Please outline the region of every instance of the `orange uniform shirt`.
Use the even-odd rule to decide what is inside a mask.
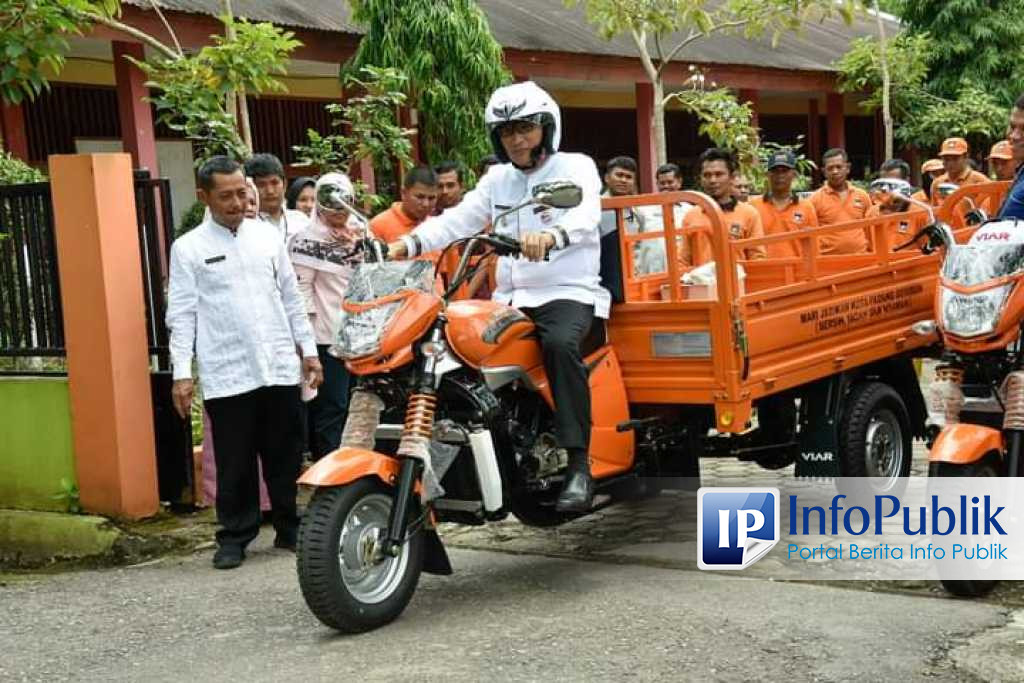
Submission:
[[[958,179],[950,178],[949,173],[943,173],[934,180],[931,187],[931,195],[933,205],[937,206],[941,205],[944,200],[938,196],[937,188],[939,184],[947,182],[955,183],[961,187],[969,185],[992,182],[987,176],[977,171],[971,169],[967,169],[966,173]]]
[[[370,227],[378,239],[388,243],[392,242],[409,233],[418,223],[403,211],[401,202],[394,202],[390,208],[370,220]]]
[[[764,235],[759,212],[748,203],[734,200],[725,205],[720,205],[731,239],[735,240],[760,237]],[[680,259],[682,267],[699,266],[714,260],[710,235],[706,233],[699,233],[694,238],[683,240]],[[710,227],[710,221],[703,211],[696,207],[686,213],[683,220],[683,228]],[[744,250],[743,258],[748,259],[766,258],[765,248],[762,246]],[[691,253],[691,239],[695,240],[695,254]]]
[[[823,226],[863,219],[872,205],[870,197],[866,191],[847,183],[845,197],[827,184],[818,189],[811,197],[810,201],[816,212],[819,224]],[[819,242],[821,254],[845,254],[866,252],[868,243],[864,229],[855,229],[820,237]]]
[[[867,218],[877,218],[892,214],[904,214],[898,219],[893,219],[887,226],[888,246],[890,250],[904,243],[928,223],[928,212],[912,205],[908,206],[908,213],[891,211],[882,205],[873,205],[867,214]]]
[[[794,193],[790,202],[780,210],[768,194],[752,198],[751,205],[759,212],[764,234],[768,236],[818,226],[817,214],[812,204],[807,200],[802,200]],[[799,257],[802,253],[799,242],[794,241],[766,245],[767,257],[778,258]]]
[[[387,243],[395,241],[401,237],[410,233],[419,223],[405,213],[402,208],[401,202],[394,202],[391,207],[370,220],[370,228],[377,238]],[[438,250],[421,255],[416,258],[434,261],[436,263],[442,251]],[[454,251],[449,251],[450,255],[454,254],[454,258],[446,258],[445,265],[442,269],[442,273],[450,266],[452,261],[457,264],[458,254]]]

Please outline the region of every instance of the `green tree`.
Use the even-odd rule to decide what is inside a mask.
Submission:
[[[211,43],[190,56],[180,52],[175,58],[159,57],[143,61],[130,60],[146,73],[159,118],[170,127],[180,131],[196,145],[199,162],[217,154],[224,154],[241,159],[250,154],[251,134],[240,134],[237,117],[231,111],[238,95],[248,92],[272,93],[287,91],[277,76],[285,74],[288,55],[300,44],[290,32],[283,31],[268,23],[255,23],[226,16],[221,19],[225,26],[225,36],[213,35]]]
[[[658,163],[666,161],[666,138],[664,125],[665,85],[664,80],[666,69],[685,47],[719,33],[737,33],[752,39],[770,35],[774,43],[784,31],[798,30],[804,20],[818,20],[837,15],[849,21],[855,8],[853,0],[725,0],[717,3],[708,3],[704,0],[563,0],[567,7],[583,6],[590,22],[596,25],[599,34],[607,40],[624,34],[631,38],[648,78],[654,86],[654,130]]]
[[[486,17],[473,0],[402,0],[350,0],[353,20],[367,28],[355,56],[342,68],[343,74],[356,74],[365,67],[384,67],[396,69],[407,76],[408,103],[420,112],[421,137],[426,157],[433,162],[450,157],[472,167],[490,151],[482,114],[490,94],[511,79],[503,64],[502,48],[491,34]]]
[[[246,156],[251,143],[246,126],[240,136],[235,114],[238,97],[246,92],[279,92],[285,89],[275,76],[283,73],[287,57],[300,43],[291,34],[266,23],[253,23],[232,18],[230,0],[223,0],[225,36],[213,36],[213,43],[192,54],[185,54],[168,21],[163,22],[174,44],[168,44],[119,20],[120,0],[0,0],[0,52],[8,61],[0,71],[0,99],[13,103],[38,96],[47,86],[47,68],[58,74],[64,65],[70,36],[87,34],[97,23],[112,28],[151,47],[157,56],[140,62],[131,60],[147,73],[160,118],[172,127],[182,131],[196,144],[200,161],[213,154],[227,153],[240,158]],[[164,20],[160,7],[154,1],[151,8]]]
[[[332,134],[322,135],[312,129],[307,131],[308,143],[292,147],[298,155],[298,164],[314,167],[319,174],[340,169],[350,172],[358,161],[369,158],[379,167],[388,166],[395,161],[407,165],[412,165],[410,136],[415,132],[399,126],[396,114],[399,107],[405,103],[406,77],[395,69],[366,67],[358,74],[345,75],[345,91],[362,93],[349,98],[344,104],[329,103],[325,108],[331,115]],[[369,193],[361,183],[357,188],[358,201],[378,208],[387,203],[384,197]]]
[[[906,33],[887,43],[886,51],[891,83],[890,106],[897,140],[926,149],[937,147],[947,136],[967,137],[977,149],[1001,136],[1005,128],[1006,111],[995,95],[975,85],[963,84],[951,97],[939,96],[929,86],[930,63],[935,54],[932,48],[935,42],[928,34]],[[855,40],[850,50],[836,65],[839,72],[839,86],[842,91],[867,93],[860,105],[871,112],[881,108],[884,98],[880,48],[874,37]]]
[[[14,157],[7,152],[0,152],[0,185],[10,185],[27,183],[42,182],[46,180],[46,176],[42,172],[35,168]]]
[[[1024,89],[1024,54],[1021,47],[1024,43],[1024,8],[1020,0],[898,0],[894,9],[911,33],[932,35],[935,39],[931,44],[929,89],[939,97],[954,98],[966,87],[978,87],[995,96],[998,103],[1008,108]]]

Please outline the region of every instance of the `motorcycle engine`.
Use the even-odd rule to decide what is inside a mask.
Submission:
[[[544,432],[534,442],[526,460],[531,463],[527,466],[531,471],[533,477],[540,479],[556,474],[567,466],[568,457],[565,449],[559,448],[553,434]]]

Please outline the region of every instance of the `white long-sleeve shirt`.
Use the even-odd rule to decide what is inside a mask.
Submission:
[[[262,221],[245,219],[235,234],[210,219],[174,242],[171,253],[166,323],[170,331],[170,352],[174,380],[190,378],[194,349],[205,399],[213,399],[245,393],[264,386],[299,384],[300,363],[296,345],[305,357],[317,356],[315,341],[286,248],[277,229]]]
[[[521,239],[530,232],[547,231],[555,238],[556,248],[550,254],[549,261],[531,262],[523,258],[501,257],[497,265],[497,287],[492,298],[519,307],[537,307],[554,300],[565,299],[593,305],[597,317],[608,318],[611,296],[600,284],[600,178],[593,160],[581,154],[559,152],[550,157],[536,170],[525,173],[508,164],[492,165],[473,190],[466,194],[461,203],[425,221],[409,235],[419,239],[423,253],[439,249],[457,239],[477,234],[500,213],[530,197],[534,185],[558,179],[571,180],[583,188],[582,202],[576,207],[565,210],[530,205],[494,224],[495,233]]]

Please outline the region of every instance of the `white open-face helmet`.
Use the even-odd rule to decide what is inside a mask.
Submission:
[[[486,108],[485,119],[495,155],[505,164],[510,161],[501,142],[499,130],[505,124],[517,121],[528,121],[540,125],[543,130],[542,143],[532,152],[535,161],[543,151],[550,155],[557,151],[560,143],[561,125],[560,111],[558,106],[550,95],[532,81],[528,81],[501,87],[492,94]]]

